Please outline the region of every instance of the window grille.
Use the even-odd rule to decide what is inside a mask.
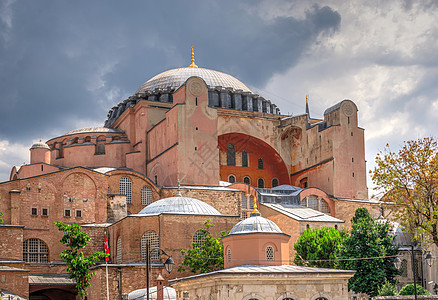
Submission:
[[[307,207],[312,208],[310,209],[318,210],[318,200],[316,196],[312,195],[305,198],[307,198]]]
[[[263,160],[264,159],[260,158],[258,160],[258,169],[263,169]]]
[[[327,204],[324,200],[321,199],[320,202],[320,210],[321,212],[326,214],[330,214],[330,212],[329,208]]]
[[[152,192],[150,188],[146,186],[141,189],[141,205],[148,205],[152,203]]]
[[[247,151],[243,150],[242,153],[242,167],[248,167],[248,156]]]
[[[273,178],[272,181],[272,188],[273,188],[279,185],[279,182],[277,178]]]
[[[126,196],[126,202],[127,204],[131,204],[132,203],[131,192],[131,181],[129,178],[125,177],[122,177],[119,182],[119,186],[120,194]]]
[[[267,246],[266,249],[265,254],[266,252],[266,260],[269,261],[274,261],[274,250],[272,246]]]
[[[241,197],[242,210],[243,209],[247,209],[248,205],[247,204],[248,198],[247,200],[246,194],[245,196],[242,192]]]
[[[41,213],[42,216],[48,216],[48,208],[42,208]]]
[[[38,211],[37,208],[31,208],[31,215],[33,216],[37,216],[38,215]]]
[[[235,148],[233,144],[228,144],[227,147],[227,165],[230,166],[235,166]]]
[[[47,245],[41,240],[35,238],[31,238],[23,242],[23,261],[31,263],[47,263],[48,261],[48,257],[49,253]]]
[[[261,178],[259,178],[258,181],[258,188],[264,188],[265,186],[264,180]]]
[[[202,247],[205,241],[205,234],[201,231],[199,230],[194,234],[193,239],[193,243],[197,245],[193,247]]]
[[[231,249],[228,249],[227,252],[227,262],[230,263],[231,263]]]
[[[116,251],[116,262],[117,264],[121,264],[122,262],[122,240],[120,236],[117,240]]]
[[[64,212],[64,216],[67,217],[71,217],[71,210],[69,209],[65,209]]]
[[[245,176],[243,180],[244,183],[250,185],[251,183],[251,181],[249,177],[247,176]]]
[[[80,210],[76,210],[76,217],[78,218],[82,218],[82,211]]]
[[[401,268],[402,272],[401,275],[402,277],[406,277],[408,276],[407,269],[407,260],[405,259],[402,260]]]
[[[149,252],[151,253],[150,257],[150,260],[155,262],[160,261],[160,257],[159,256],[158,251],[153,251],[152,254],[150,251],[155,248],[159,248],[159,236],[153,231],[149,231],[142,236],[141,241],[141,250],[142,260],[146,261],[147,255],[147,244],[149,247]]]

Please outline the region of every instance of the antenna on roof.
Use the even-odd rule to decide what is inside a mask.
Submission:
[[[198,68],[198,67],[194,62],[194,55],[193,44],[191,47],[191,64],[187,67],[190,68]]]

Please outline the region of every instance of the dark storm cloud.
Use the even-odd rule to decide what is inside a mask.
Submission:
[[[0,99],[2,107],[0,114],[1,125],[0,138],[15,141],[46,136],[48,132],[63,133],[81,121],[94,120],[102,124],[109,108],[134,92],[144,81],[166,69],[189,65],[189,46],[195,44],[196,62],[199,66],[221,70],[235,75],[247,84],[258,86],[263,84],[275,73],[284,71],[294,65],[308,46],[314,42],[320,34],[329,34],[339,29],[341,16],[329,7],[313,6],[302,19],[280,17],[268,21],[247,12],[251,2],[222,1],[30,1],[3,2],[0,26]],[[108,99],[110,92],[118,99]]]

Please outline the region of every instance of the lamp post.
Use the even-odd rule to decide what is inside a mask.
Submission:
[[[411,244],[411,261],[413,274],[414,286],[414,290],[415,300],[417,300],[417,296],[416,279],[416,270],[415,266],[414,249],[414,244]],[[426,254],[425,260],[429,267],[431,267],[433,263],[434,259],[434,258],[430,252],[430,251]],[[394,261],[394,264],[398,271],[401,267],[402,262],[398,256],[397,256]]]
[[[149,294],[149,275],[150,261],[151,253],[154,251],[158,251],[158,255],[165,255],[168,257],[164,264],[165,267],[169,274],[173,270],[174,262],[170,255],[169,255],[159,248],[155,248],[149,249],[149,243],[146,243],[146,294],[146,299],[148,300],[150,299]]]

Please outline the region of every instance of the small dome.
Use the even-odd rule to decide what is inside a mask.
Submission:
[[[230,234],[258,233],[283,233],[280,229],[274,222],[263,217],[258,213],[253,213],[250,217],[241,221],[234,226],[230,232]]]
[[[35,143],[31,146],[30,150],[35,149],[46,149],[50,150],[49,146],[44,142],[40,141]]]
[[[162,199],[158,201],[152,203],[140,211],[139,214],[144,214],[148,215],[151,214],[170,213],[181,214],[204,215],[221,215],[215,208],[208,204],[202,201],[192,198],[179,196]]]
[[[215,87],[230,88],[233,90],[241,90],[244,92],[252,92],[249,88],[238,79],[228,74],[213,70],[202,68],[190,68],[180,68],[168,70],[157,75],[145,82],[136,92],[136,94],[148,91],[153,91],[156,89],[177,89],[184,84],[187,79],[193,76],[201,77],[209,87]]]

